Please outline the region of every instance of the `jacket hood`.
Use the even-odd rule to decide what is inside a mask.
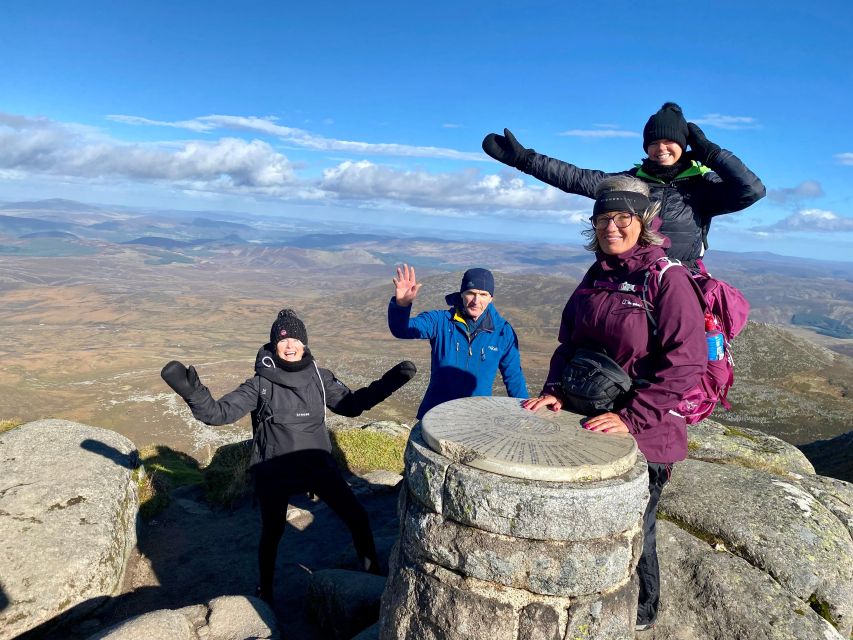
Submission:
[[[255,373],[277,384],[293,388],[306,386],[311,383],[315,374],[314,359],[308,348],[306,347],[304,356],[299,362],[291,363],[281,361],[276,355],[268,342],[260,348],[256,356]]]
[[[666,238],[665,245],[646,245],[638,244],[622,254],[612,255],[606,254],[600,251],[596,251],[596,263],[602,273],[609,275],[624,275],[646,269],[659,259],[666,256],[664,248],[670,245]]]

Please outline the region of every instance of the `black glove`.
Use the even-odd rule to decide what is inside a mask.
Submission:
[[[688,132],[687,142],[694,153],[695,157],[704,165],[708,165],[714,160],[722,148],[718,145],[713,143],[708,140],[702,130],[695,123],[687,122]]]
[[[491,157],[503,163],[516,168],[521,169],[525,166],[530,155],[536,152],[532,149],[528,149],[523,147],[509,130],[504,128],[504,137],[498,134],[490,133],[483,139],[482,146],[483,150]]]
[[[189,397],[202,386],[197,373],[193,366],[187,368],[181,363],[177,361],[172,361],[166,364],[161,371],[161,376],[166,383],[179,395],[185,400]]]

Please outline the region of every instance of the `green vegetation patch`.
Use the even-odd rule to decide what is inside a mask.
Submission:
[[[18,419],[14,418],[12,419],[0,419],[0,433],[3,433],[21,425],[22,421]]]
[[[747,433],[740,429],[731,426],[727,426],[724,431],[724,435],[730,437],[738,437],[746,439],[755,442],[760,442],[760,438],[753,435]]]
[[[830,607],[828,603],[818,599],[816,595],[812,594],[809,598],[808,603],[812,610],[814,611],[828,622],[834,627],[837,628],[837,623],[833,618],[830,612]]]
[[[142,466],[136,477],[140,495],[140,514],[143,519],[151,519],[169,505],[171,489],[181,486],[204,484],[207,501],[214,505],[231,507],[251,491],[251,480],[248,472],[252,440],[247,440],[218,448],[208,466],[201,467],[197,460],[186,454],[161,445],[146,448],[139,453]],[[333,455],[342,470],[354,473],[364,473],[377,470],[403,471],[403,454],[408,438],[358,429],[331,432]]]
[[[137,472],[137,482],[140,494],[140,516],[145,520],[150,519],[162,511],[170,503],[170,491],[177,487],[203,483],[204,477],[197,460],[187,454],[162,445],[145,448],[139,453],[143,469]]]
[[[403,455],[407,440],[405,436],[394,436],[378,432],[359,429],[348,429],[332,432],[331,436],[333,448],[332,453],[339,465],[344,469],[354,473],[365,473],[378,470],[388,470],[397,473],[403,473]]]
[[[247,440],[242,442],[226,445],[217,449],[209,464],[203,470],[207,501],[216,504],[231,507],[242,497],[248,494],[251,488],[251,484],[248,469],[250,459],[252,440]]]

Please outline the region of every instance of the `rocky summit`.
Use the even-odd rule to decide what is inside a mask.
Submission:
[[[282,544],[281,589],[270,611],[252,597],[258,515],[247,503],[228,512],[206,507],[200,494],[184,495],[153,523],[139,524],[139,546],[163,554],[156,575],[131,564],[126,573],[135,580],[122,579],[137,517],[134,450],[129,441],[109,431],[56,419],[25,424],[0,436],[0,534],[5,543],[0,551],[0,636],[63,639],[143,637],[234,638],[375,639],[382,578],[344,571],[353,553],[345,530],[321,503],[304,503]],[[761,432],[709,421],[690,427],[689,460],[676,464],[661,501],[658,540],[662,579],[662,607],[653,632],[637,632],[637,640],[849,640],[853,622],[853,484],[813,473],[810,462],[799,449]],[[407,478],[400,495],[413,494],[420,506],[409,513],[408,537],[398,542],[419,557],[429,539],[434,575],[413,575],[407,566],[393,566],[385,591],[400,585],[406,593],[422,593],[425,583],[440,578],[447,587],[432,604],[458,589],[453,572],[438,565],[450,559],[482,577],[467,579],[480,589],[497,569],[506,579],[505,593],[519,589],[560,590],[563,577],[532,566],[505,572],[502,561],[516,557],[507,545],[505,499],[490,501],[488,510],[474,511],[475,483],[465,481],[466,494],[450,490],[458,478],[449,473],[447,491],[431,480],[448,465],[419,442],[410,442],[408,462],[430,472],[420,474],[422,485]],[[384,568],[397,530],[393,507],[396,477],[388,482],[350,478],[370,512]],[[562,628],[561,638],[583,637],[583,629],[539,606],[529,606],[510,625],[523,629]],[[544,499],[541,508],[554,510],[555,518],[545,518],[542,533],[569,533],[585,523],[560,523],[559,505]],[[603,524],[606,514],[592,501],[589,530]],[[486,540],[501,551],[484,563],[480,542]],[[443,630],[431,627],[406,640],[437,637]],[[435,534],[467,528],[456,541]],[[527,535],[521,544],[535,544],[536,535]],[[477,589],[477,597],[500,601]],[[483,619],[483,630],[495,621]],[[212,547],[220,537],[228,543]]]

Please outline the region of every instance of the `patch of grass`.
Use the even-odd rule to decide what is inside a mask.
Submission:
[[[248,470],[251,452],[252,440],[247,440],[242,442],[226,445],[217,449],[209,464],[203,470],[207,501],[220,505],[231,507],[241,498],[250,492],[251,486]]]
[[[208,502],[229,508],[251,491],[251,484],[248,472],[252,440],[247,440],[218,448],[207,467],[201,468],[195,459],[186,454],[161,445],[144,449],[139,453],[143,468],[137,471],[137,482],[140,494],[140,514],[143,519],[151,519],[169,505],[171,490],[179,486],[204,484]],[[358,429],[331,432],[332,455],[343,470],[355,473],[364,473],[381,469],[403,473],[403,454],[408,438]]]
[[[364,473],[377,470],[387,470],[402,474],[404,465],[403,458],[407,438],[402,436],[393,436],[386,434],[358,429],[348,429],[332,432],[331,437],[333,449],[332,453],[340,467],[355,473]]]
[[[140,516],[147,521],[162,511],[170,503],[170,491],[177,487],[198,484],[204,479],[197,460],[186,454],[162,445],[156,445],[142,450],[139,454],[143,469],[137,472],[137,482],[140,493]]]
[[[14,419],[0,419],[0,433],[3,433],[21,425],[22,421],[18,419],[12,418]]]
[[[812,610],[823,618],[834,627],[837,628],[837,623],[833,618],[830,612],[830,608],[828,603],[819,599],[816,594],[812,594],[809,598],[808,603]]]
[[[753,435],[747,433],[742,430],[735,427],[727,426],[724,431],[724,435],[730,437],[738,437],[746,439],[754,442],[758,442],[761,440]]]

